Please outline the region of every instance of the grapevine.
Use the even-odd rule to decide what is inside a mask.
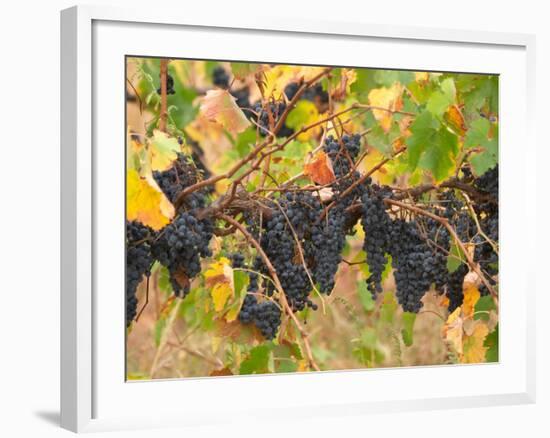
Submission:
[[[496,76],[236,63],[131,58],[138,66],[132,91],[158,97],[128,99],[128,106],[144,101],[153,118],[142,119],[146,131],[135,133],[140,124],[129,126],[128,170],[128,203],[126,229],[126,319],[131,343],[139,344],[132,331],[143,321],[138,316],[139,286],[156,297],[155,307],[143,301],[144,314],[156,321],[153,330],[167,331],[171,343],[188,352],[187,338],[202,351],[193,357],[216,356],[207,363],[222,363],[224,372],[247,373],[253,363],[258,372],[332,369],[336,366],[363,367],[426,363],[446,363],[450,347],[459,362],[470,363],[492,357],[483,341],[466,343],[473,330],[463,332],[459,341],[447,333],[455,328],[457,317],[481,327],[476,333],[492,333],[498,323],[499,270],[499,222],[498,109],[494,103]],[[439,347],[430,350],[430,358],[413,358],[414,324]],[[166,315],[175,304],[182,307],[167,329]],[[492,316],[486,320],[475,318],[476,305]],[[387,351],[399,351],[397,364],[383,354]],[[201,375],[198,365],[185,358],[185,364]],[[155,355],[169,357],[168,351],[155,351]],[[439,315],[439,326],[433,324],[432,315]],[[161,88],[155,83],[160,68]]]

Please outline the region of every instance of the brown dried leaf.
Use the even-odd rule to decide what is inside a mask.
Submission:
[[[310,162],[306,163],[304,167],[304,174],[310,177],[315,183],[323,185],[328,184],[332,182],[336,179],[335,176],[331,161],[327,154],[323,151],[319,151]]]
[[[227,367],[224,368],[212,371],[209,375],[210,376],[228,376],[233,375],[232,371]]]

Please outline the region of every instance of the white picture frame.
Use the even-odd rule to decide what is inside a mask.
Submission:
[[[531,166],[528,172],[524,155],[534,156],[535,144],[533,131],[535,39],[532,35],[437,29],[266,17],[226,17],[207,12],[151,9],[144,11],[103,7],[79,6],[62,11],[61,16],[61,334],[61,426],[76,432],[202,424],[214,418],[220,423],[250,416],[272,422],[273,406],[259,407],[249,396],[254,393],[271,393],[276,412],[288,418],[412,410],[528,403],[535,401],[535,343],[534,274],[520,256],[534,250],[535,220],[524,208],[507,208],[506,197],[534,205],[536,176]],[[346,371],[280,376],[256,376],[125,383],[120,358],[124,356],[122,272],[116,273],[123,259],[123,226],[104,213],[111,208],[115,217],[122,217],[124,176],[117,174],[120,157],[106,164],[104,145],[124,147],[125,126],[118,124],[124,116],[124,86],[116,82],[124,61],[120,54],[191,57],[258,61],[285,60],[290,63],[300,63],[298,45],[307,43],[312,63],[409,68],[422,61],[422,69],[489,72],[502,74],[501,97],[503,104],[501,138],[502,260],[501,333],[502,354],[499,364],[450,367],[419,367],[408,369]],[[366,47],[373,57],[368,65],[362,59],[350,64],[344,46]],[[291,384],[307,395],[293,404],[284,405],[284,387]],[[165,36],[187,35],[194,43],[178,51],[174,43],[160,44]],[[121,286],[119,297],[104,295],[104,281]],[[171,411],[176,393],[184,389],[188,401]],[[239,44],[241,56],[223,54],[231,44],[221,44],[225,40]],[[332,53],[315,53],[316,41],[334,45]],[[515,157],[509,152],[511,143],[521,141],[523,156]],[[228,409],[216,400],[227,393],[236,396]],[[445,54],[448,50],[463,54],[464,60],[454,60]],[[506,291],[515,290],[513,311]],[[277,39],[284,41],[286,49],[277,53]],[[140,399],[145,403],[142,414],[134,401]],[[513,231],[523,223],[521,240]],[[514,166],[514,182],[506,172]],[[394,49],[394,62],[386,53]],[[442,388],[446,379],[456,382]],[[209,37],[192,39],[194,33]],[[325,394],[330,394],[330,401],[322,401]],[[120,326],[121,335],[112,331]],[[460,382],[475,382],[477,387]]]

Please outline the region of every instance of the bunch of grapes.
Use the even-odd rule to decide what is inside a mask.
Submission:
[[[335,200],[344,208],[352,204],[353,201],[361,197],[364,191],[364,185],[357,185],[343,200],[339,195],[343,192],[360,177],[359,171],[353,170],[355,160],[357,159],[360,149],[361,136],[357,134],[351,135],[344,134],[339,141],[332,136],[327,137],[323,146],[323,150],[327,154],[331,161],[336,180],[332,185]],[[370,184],[370,179],[366,184]]]
[[[296,242],[287,220],[282,212],[275,210],[271,218],[265,222],[265,231],[262,235],[260,243],[263,249],[273,265],[275,269],[290,306],[295,310],[302,310],[306,305],[308,296],[311,286],[308,276],[297,252]],[[267,283],[267,290],[268,295],[272,294],[274,288],[272,283]]]
[[[167,74],[166,78],[166,91],[167,95],[171,95],[175,94],[174,84],[174,80],[172,76],[169,74]],[[160,86],[157,90],[157,92],[160,96],[161,92],[161,90]]]
[[[307,88],[304,92],[301,97],[302,99],[310,101],[314,103],[321,112],[325,112],[324,111],[329,102],[329,96],[327,92],[323,89],[322,84],[317,84]],[[291,82],[284,88],[284,93],[289,101],[290,100],[293,99],[300,87],[300,83],[296,82]]]
[[[253,323],[260,331],[263,337],[268,340],[274,339],[281,324],[281,311],[277,304],[269,300],[258,302],[256,296],[249,294],[245,296],[238,318],[241,323],[245,324],[249,324]]]
[[[238,107],[241,108],[247,117],[251,116],[250,107],[250,91],[248,87],[244,87],[234,91],[231,91],[231,95],[235,98],[235,101]]]
[[[270,340],[275,337],[281,323],[281,312],[277,304],[268,300],[258,302],[258,297],[252,293],[258,293],[258,275],[254,272],[250,274],[250,281],[248,289],[248,293],[245,297],[238,316],[239,321],[243,324],[249,324],[253,323],[260,331],[262,335],[265,339]],[[231,263],[233,268],[245,268],[244,257],[241,253],[235,253],[230,256]],[[258,257],[255,262],[255,266],[259,265]]]
[[[302,94],[303,99],[308,100],[316,104],[319,109],[325,109],[329,102],[329,96],[327,92],[323,88],[322,84],[318,83],[306,89],[303,95]]]
[[[499,195],[498,172],[498,166],[494,167],[473,181],[474,187],[484,194],[490,197],[487,201],[476,204],[474,208],[479,218],[479,224],[483,232],[493,243],[488,242],[484,237],[478,235],[474,240],[475,246],[474,258],[479,264],[481,269],[487,274],[488,280],[492,285],[497,284],[493,277],[498,274],[498,255],[495,248],[499,240],[499,218],[498,203]],[[480,292],[483,296],[489,293],[487,286],[483,285],[480,288]]]
[[[164,171],[153,171],[153,177],[163,192],[171,202],[175,202],[181,191],[199,181],[202,176],[200,171],[192,158],[182,153],[178,153],[171,167]],[[190,209],[202,208],[206,206],[208,189],[203,189],[194,192],[188,195],[185,200],[185,206]]]
[[[468,268],[466,264],[462,263],[454,272],[448,274],[448,277],[446,283],[446,295],[449,300],[449,304],[448,308],[449,312],[453,312],[457,308],[462,305],[464,300],[463,285],[465,276],[468,272]]]
[[[137,221],[126,221],[126,325],[129,326],[137,315],[137,302],[136,291],[139,284],[145,276],[149,276],[151,267],[153,263],[153,258],[151,254],[151,242],[153,241],[155,233],[150,227],[144,225]]]
[[[324,219],[314,225],[312,229],[311,238],[312,246],[311,250],[312,258],[315,260],[313,272],[315,280],[318,284],[320,293],[330,294],[335,285],[335,276],[342,258],[341,254],[346,241],[346,215],[344,209],[338,205],[330,210]]]
[[[152,247],[152,254],[159,262],[167,268],[170,274],[170,280],[176,296],[185,297],[190,289],[189,280],[198,275],[201,269],[200,258],[213,255],[209,247],[209,243],[213,235],[213,223],[209,220],[199,220],[189,213],[181,211],[173,221],[162,229]]]
[[[200,272],[201,268],[200,262],[201,258],[211,256],[209,243],[213,235],[214,225],[210,218],[200,219],[196,217],[197,209],[206,207],[208,189],[200,189],[188,195],[174,220],[160,231],[152,247],[153,256],[169,270],[171,283],[176,296],[182,297],[186,296],[190,289],[190,280]],[[175,202],[180,192],[199,180],[200,172],[191,158],[179,152],[170,169],[161,172],[157,171],[153,172],[154,179],[171,202]]]
[[[270,116],[273,123],[273,127],[277,124],[280,118],[287,108],[286,103],[282,101],[278,101],[274,102],[270,102],[264,109],[261,102],[254,104],[252,108],[252,112],[255,122],[259,125],[261,135],[266,135],[270,133]],[[283,124],[276,136],[283,137],[287,137],[293,134],[294,130]]]
[[[220,66],[218,66],[213,70],[212,77],[213,84],[218,87],[225,89],[229,88],[229,82],[230,78],[228,74],[224,68]]]
[[[366,253],[370,275],[367,281],[367,285],[370,292],[374,295],[382,291],[381,282],[382,278],[382,274],[388,261],[387,253],[390,249],[390,230],[392,230],[391,220],[385,208],[382,193],[374,184],[366,189],[361,198],[363,209],[363,213],[361,221],[365,234],[363,248]]]
[[[426,240],[433,253],[433,261],[430,267],[430,272],[436,289],[442,291],[448,278],[447,255],[450,249],[450,236],[447,229],[432,218],[428,218],[423,221],[422,225],[423,231],[426,235]]]

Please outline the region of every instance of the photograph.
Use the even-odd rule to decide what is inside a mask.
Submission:
[[[125,77],[120,79],[120,92],[125,94],[125,145],[111,153],[125,153],[125,186],[112,189],[125,191],[125,299],[126,381],[199,378],[260,374],[304,373],[426,366],[445,366],[499,362],[499,74],[378,68],[374,58],[370,67],[268,63],[257,60],[192,59],[183,57],[166,58],[135,55],[125,56]]]

